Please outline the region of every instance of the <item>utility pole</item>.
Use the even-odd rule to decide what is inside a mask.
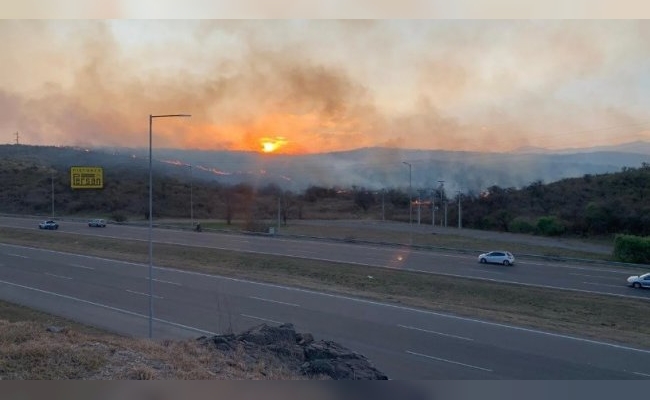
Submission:
[[[385,221],[385,199],[384,201],[385,193],[385,189],[382,189],[381,194],[382,192],[382,221]]]
[[[18,130],[15,134],[16,138],[15,140],[15,144],[17,145],[21,144],[19,142],[19,133]]]

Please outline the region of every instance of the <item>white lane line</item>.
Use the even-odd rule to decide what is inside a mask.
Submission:
[[[175,282],[162,280],[154,278],[151,280],[157,282],[162,283],[169,284],[173,285],[182,286],[182,284]],[[144,278],[148,280],[150,278]]]
[[[70,277],[59,275],[48,273],[43,273],[46,275],[63,279],[67,279],[70,280],[74,278]]]
[[[72,267],[86,269],[92,270],[96,269],[94,267],[90,267],[78,264],[67,264]]]
[[[114,311],[120,312],[125,314],[139,317],[145,319],[149,319],[150,316],[119,308],[74,297],[54,292],[44,290],[11,282],[0,280],[0,283],[29,290],[66,299],[103,308]],[[210,335],[217,335],[217,333],[182,324],[177,323],[170,321],[157,318],[152,319],[157,322],[164,323],[169,325]]]
[[[643,373],[637,372],[633,372],[633,374],[641,376],[650,377],[650,374]]]
[[[493,271],[485,270],[474,268],[469,268],[472,270],[477,272],[486,273],[498,274],[502,275],[504,274],[503,272]]]
[[[296,307],[300,307],[300,305],[293,303],[291,303],[279,301],[268,299],[251,296],[248,298],[255,299],[261,301],[268,302],[285,305]]]
[[[8,256],[10,256],[22,258],[26,259],[30,257],[18,254],[12,253],[7,253]]]
[[[149,297],[149,294],[135,291],[130,290],[126,289],[127,292],[138,295],[145,296]],[[162,299],[163,299],[163,297],[155,295],[152,295],[153,298]]]
[[[575,273],[569,273],[569,275],[580,276],[597,278],[612,279],[620,279],[615,277],[610,276],[594,275],[583,274]]]
[[[277,321],[260,317],[244,314],[239,314],[242,316],[248,318],[260,320],[278,324],[282,325],[282,322]]]
[[[153,267],[158,270],[172,272],[180,274],[199,276],[219,280],[243,283],[265,287],[271,287],[289,291],[304,293],[326,297],[352,301],[357,303],[366,304],[423,314],[436,316],[468,322],[542,335],[619,349],[650,354],[650,350],[621,345],[573,336],[545,331],[472,318],[398,305],[334,294],[276,284],[260,282],[211,274],[165,267]],[[600,292],[581,289],[573,289],[547,285],[537,285],[514,281],[504,281],[487,278],[481,278],[486,281],[502,283],[512,283],[530,287],[538,287],[586,293],[645,300],[650,300],[650,297],[617,294],[606,292]],[[117,260],[95,256],[81,255],[72,253],[7,244],[0,244],[0,246],[15,247],[58,254],[69,255],[90,259],[106,261],[118,264],[130,265],[148,268],[147,264]],[[438,273],[442,275],[467,278],[467,275]]]
[[[481,367],[463,363],[451,360],[449,360],[428,355],[410,351],[406,351],[406,353],[439,361],[471,368],[480,370],[488,372],[493,372],[493,370],[486,368]]]
[[[474,341],[474,339],[466,337],[459,336],[451,334],[442,333],[442,332],[433,331],[415,327],[398,324],[397,326],[402,328],[419,331],[433,334],[448,337],[464,340],[470,341]]]
[[[626,285],[620,285],[606,284],[591,282],[581,282],[584,284],[595,285],[600,286],[615,287],[620,288]]]

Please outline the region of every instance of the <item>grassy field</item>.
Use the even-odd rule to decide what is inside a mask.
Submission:
[[[281,284],[343,294],[432,310],[452,313],[522,326],[531,327],[596,339],[607,340],[650,348],[650,320],[637,317],[647,310],[648,301],[566,291],[527,287],[468,279],[461,280],[449,277],[412,272],[273,256],[173,245],[156,244],[156,265]],[[46,248],[133,262],[148,263],[147,243],[112,239],[102,239],[58,232],[55,236],[49,232],[0,228],[0,242]]]

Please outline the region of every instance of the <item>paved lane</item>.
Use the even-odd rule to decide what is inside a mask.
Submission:
[[[155,268],[155,337],[193,337],[210,332],[237,331],[262,322],[272,324],[292,322],[299,331],[311,332],[319,339],[335,340],[369,357],[379,369],[396,379],[644,379],[650,376],[650,351],[559,335],[354,298],[165,268]],[[0,295],[4,300],[14,301],[126,333],[145,336],[147,331],[148,297],[148,266],[0,244]]]

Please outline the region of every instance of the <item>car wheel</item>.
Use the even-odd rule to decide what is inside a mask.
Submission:
[[[504,260],[503,263],[503,265],[508,266],[510,265],[510,262],[508,260]]]
[[[485,258],[481,258],[480,261],[480,263],[484,263],[483,264],[487,263],[486,259]]]
[[[639,282],[635,282],[633,285],[633,287],[638,289],[641,288],[641,284]]]

